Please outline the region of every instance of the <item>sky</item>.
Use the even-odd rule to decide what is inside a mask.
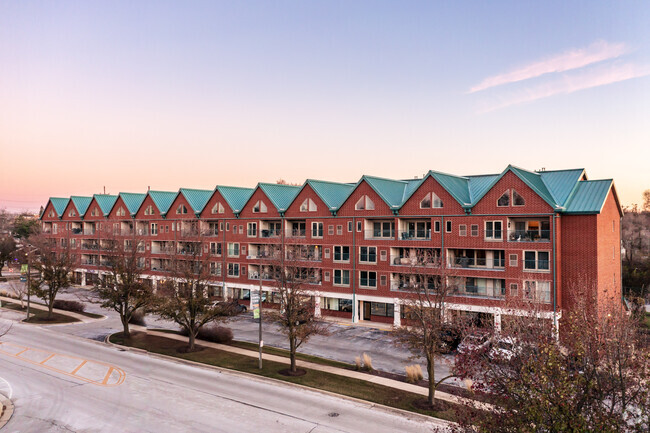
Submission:
[[[501,173],[510,163],[530,170],[585,168],[590,179],[613,178],[622,204],[642,203],[641,195],[650,185],[650,2],[608,1],[350,1],[0,1],[0,209],[37,211],[49,197],[157,190],[177,191],[181,187],[212,189],[217,185],[249,186],[281,179],[301,185],[307,178],[355,183],[363,174],[400,179],[415,178],[431,169],[460,175]]]

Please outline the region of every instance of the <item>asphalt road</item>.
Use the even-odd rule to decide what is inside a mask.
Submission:
[[[87,325],[56,326],[45,328],[15,323],[9,333],[0,339],[0,389],[10,394],[15,406],[14,416],[2,430],[10,433],[79,432],[153,432],[157,433],[178,432],[385,432],[428,431],[434,426],[433,421],[417,416],[405,416],[365,404],[283,384],[160,359],[152,355],[126,351],[64,332],[74,327],[82,333]],[[15,314],[2,312],[2,316],[10,318]],[[6,325],[7,320],[0,320],[0,326]]]

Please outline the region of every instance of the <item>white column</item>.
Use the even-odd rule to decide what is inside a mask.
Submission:
[[[401,305],[398,300],[399,299],[394,299],[394,326],[397,327],[401,326]]]
[[[319,292],[316,292],[315,295],[315,307],[314,316],[317,318],[321,318],[321,298]]]
[[[495,312],[494,315],[494,326],[496,334],[501,332],[501,313],[497,312]]]
[[[154,277],[152,277],[152,290],[154,294],[157,292],[158,284],[158,280]]]
[[[86,285],[86,272],[84,271],[82,271],[81,285],[84,286]]]

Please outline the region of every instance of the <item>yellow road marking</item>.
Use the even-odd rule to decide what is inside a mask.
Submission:
[[[74,375],[75,374],[87,363],[87,360],[83,360],[83,362],[76,367],[70,374]]]
[[[126,373],[122,369],[100,361],[88,360],[74,356],[60,354],[39,349],[30,348],[12,343],[0,342],[0,353],[10,356],[35,365],[93,384],[100,386],[107,387],[117,386],[123,383],[126,377]],[[106,376],[101,381],[88,378],[77,374],[82,367],[88,363],[105,367],[108,369]],[[46,365],[45,362],[57,356],[69,359],[75,359],[81,361],[79,365],[71,372],[64,371],[51,365]],[[20,355],[28,351],[43,353],[50,355],[46,359],[40,362],[36,361],[20,356]],[[16,354],[3,350],[3,346],[8,348],[12,347],[24,350],[22,350]],[[116,383],[107,383],[113,372],[117,372],[118,376]]]
[[[46,363],[49,360],[55,356],[55,354],[52,354],[49,356],[44,360],[40,362],[41,365]]]

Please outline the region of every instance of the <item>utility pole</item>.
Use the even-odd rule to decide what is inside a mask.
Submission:
[[[260,258],[259,283],[259,293],[258,304],[259,314],[258,312],[259,320],[259,367],[260,371],[263,367],[262,362],[263,341],[262,336],[262,259]],[[258,252],[259,255],[259,249]]]
[[[26,311],[27,315],[26,320],[29,321],[30,313],[30,305],[31,283],[31,277],[30,260],[29,251],[25,254],[27,258],[27,307]]]

